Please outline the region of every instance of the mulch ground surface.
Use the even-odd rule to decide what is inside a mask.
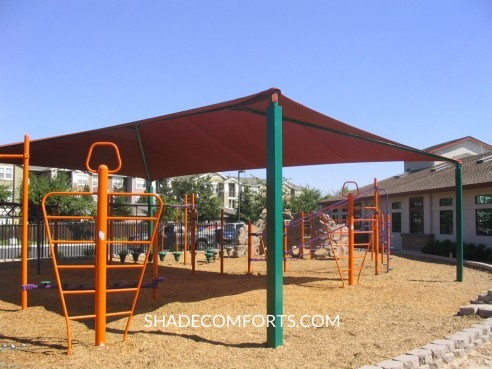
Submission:
[[[460,307],[492,287],[491,273],[465,268],[465,282],[455,283],[456,266],[393,256],[390,273],[374,274],[374,264],[367,260],[359,284],[342,288],[334,260],[294,260],[288,263],[288,270],[284,275],[284,314],[283,345],[275,349],[266,347],[266,262],[253,263],[253,274],[246,275],[246,258],[225,258],[225,274],[220,275],[220,261],[206,263],[203,254],[198,254],[196,273],[192,276],[190,266],[174,262],[169,254],[159,265],[159,273],[167,279],[158,286],[158,303],[153,302],[151,289],[142,289],[126,342],[121,342],[127,318],[108,318],[106,347],[95,347],[94,321],[89,320],[71,321],[73,353],[67,357],[67,331],[57,290],[34,290],[29,293],[29,309],[20,310],[20,266],[18,262],[0,262],[0,367],[17,368],[142,368],[146,367],[187,368],[354,368],[388,359],[470,326],[482,318],[456,315]],[[93,295],[67,297],[69,312],[73,316],[93,313]],[[34,261],[30,264],[29,283],[55,279],[50,260],[43,263],[39,275]],[[108,312],[129,309],[129,294],[111,294],[108,298]],[[89,271],[78,270],[64,273],[63,282],[90,284]],[[129,271],[117,270],[108,273],[108,282],[135,280]],[[149,264],[145,281],[152,279]]]

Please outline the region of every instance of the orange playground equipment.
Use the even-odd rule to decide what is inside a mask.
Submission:
[[[303,237],[300,245],[296,245],[291,248],[292,252],[297,249],[300,258],[304,257],[304,250],[309,250],[310,258],[327,256],[334,258],[343,285],[354,285],[356,276],[359,284],[364,264],[369,253],[374,264],[375,274],[379,274],[381,265],[385,266],[388,273],[391,256],[390,225],[391,225],[387,207],[388,199],[386,199],[386,210],[382,210],[380,204],[380,192],[387,192],[379,187],[375,179],[374,185],[361,192],[355,182],[346,182],[343,186],[344,190],[350,184],[356,186],[354,190],[348,193],[343,193],[345,199],[326,207],[319,212],[312,213],[296,221],[291,222],[289,226],[300,226],[302,235],[306,234],[305,226],[309,224],[309,238]],[[365,198],[368,206],[362,204]]]
[[[390,228],[391,224],[387,207],[384,212],[380,206],[380,192],[387,194],[385,190],[379,188],[376,179],[373,186],[361,193],[355,182],[345,182],[343,188],[350,184],[355,185],[355,190],[348,193],[343,193],[344,199],[317,212],[313,212],[306,215],[302,212],[294,219],[284,226],[284,273],[287,269],[287,257],[302,259],[307,256],[311,258],[332,258],[335,262],[343,287],[360,282],[364,265],[368,254],[374,263],[375,274],[379,274],[381,266],[385,267],[388,273],[391,256]],[[250,225],[248,232],[248,273],[251,273],[251,261],[266,261],[267,251],[263,240],[267,234],[253,233]],[[260,239],[259,250],[254,250],[252,238],[256,236]],[[370,206],[361,206],[363,198],[370,199]],[[386,198],[386,207],[389,202]]]
[[[28,282],[28,213],[29,215],[28,201],[29,187],[28,189],[30,146],[30,140],[28,135],[24,135],[24,149],[22,154],[0,154],[0,158],[11,159],[21,159],[23,166],[22,200],[22,235],[21,240],[22,244],[21,255],[21,284],[25,286]],[[24,311],[28,306],[28,291],[22,288],[21,293],[21,307]]]
[[[263,233],[253,232],[253,226],[250,222],[248,225],[247,256],[247,274],[252,274],[252,262],[261,261],[267,261],[267,255],[266,238],[267,234]],[[287,259],[289,254],[287,251],[287,241],[286,224],[284,224],[284,239],[283,246],[284,250],[283,265],[283,271],[287,273]],[[256,248],[254,245],[253,238],[256,237],[258,241],[258,245]]]
[[[97,194],[90,192],[53,192],[46,195],[42,202],[42,207],[52,258],[58,290],[66,322],[68,345],[67,355],[71,353],[72,342],[70,327],[70,321],[74,320],[95,319],[95,346],[106,346],[106,322],[108,317],[128,316],[123,341],[126,339],[134,311],[141,288],[147,286],[153,288],[154,300],[157,300],[157,285],[161,280],[158,275],[157,250],[156,234],[158,229],[157,224],[162,212],[163,204],[159,196],[151,193],[134,193],[108,192],[108,175],[118,172],[121,167],[121,160],[117,146],[109,142],[99,142],[92,145],[87,156],[86,167],[90,172],[98,174],[99,181]],[[65,247],[86,241],[60,239],[57,234],[57,222],[68,221],[96,220],[96,231],[95,238],[92,242],[96,253],[95,263],[87,264],[64,264],[62,258],[57,256],[57,246],[63,245]],[[51,197],[78,196],[94,196],[97,195],[97,214],[93,216],[70,216],[52,215],[48,213],[46,203]],[[108,211],[108,206],[110,199],[119,196],[128,197],[132,196],[145,197],[149,199],[149,212],[145,215],[111,215]],[[112,238],[111,226],[112,222],[147,222],[149,226],[149,236],[147,240],[125,240]],[[132,264],[112,264],[112,249],[132,246],[147,247],[143,261]],[[111,170],[104,164],[99,165],[96,171],[91,166],[90,161],[94,148],[105,146],[114,149],[118,162],[117,167]],[[94,295],[94,310],[82,315],[70,315],[66,300],[81,295]],[[133,294],[131,305],[125,310],[108,312],[107,295],[118,293]],[[137,281],[130,283],[108,283],[108,270],[134,269],[138,275]],[[95,281],[94,286],[65,283],[61,274],[70,270],[93,273],[89,278]],[[143,280],[150,253],[153,255],[153,280],[150,284],[144,285]],[[156,205],[151,205],[154,200]]]

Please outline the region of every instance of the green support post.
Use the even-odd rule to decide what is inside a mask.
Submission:
[[[152,245],[148,245],[153,249],[151,253],[153,258],[152,265],[152,270],[153,278],[155,281],[158,277],[158,262],[157,264],[158,256],[158,249],[157,245],[159,234],[156,235],[157,238]],[[147,206],[148,204],[148,213],[150,217],[154,217],[155,204],[155,200],[153,196],[149,196]],[[148,237],[150,238],[154,230],[154,222],[149,220],[148,229]],[[158,300],[158,289],[154,287],[153,292],[153,301],[155,304]],[[154,188],[151,182],[149,180],[148,193],[154,193]]]
[[[154,197],[151,196],[147,197],[148,201],[147,200],[148,212],[149,216],[152,217],[154,212]],[[153,232],[154,228],[154,226],[153,222],[149,222],[148,227],[148,237],[150,237]],[[150,182],[149,186],[147,186],[148,193],[154,193],[154,188]]]
[[[464,241],[463,236],[464,232],[463,223],[463,205],[462,174],[462,167],[461,163],[456,163],[455,175],[456,187],[456,269],[456,280],[459,282],[463,282],[463,272],[464,268],[463,251],[463,243]]]
[[[267,267],[267,343],[269,347],[275,348],[283,344],[283,268],[283,239],[282,178],[282,109],[278,104],[278,95],[275,93],[267,110],[267,131],[266,135],[267,143],[267,243],[268,250]]]

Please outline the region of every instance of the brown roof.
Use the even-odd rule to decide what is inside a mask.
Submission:
[[[337,163],[404,161],[433,161],[438,160],[453,162],[453,159],[443,157],[398,143],[351,126],[313,110],[281,94],[280,90],[273,88],[256,94],[218,104],[114,126],[33,141],[31,142],[30,165],[86,170],[86,158],[90,145],[98,141],[112,142],[118,146],[122,161],[120,174],[152,180],[198,173],[205,173],[243,169],[265,168],[267,159],[266,116],[272,101],[277,99],[282,110],[283,166],[296,166]],[[94,169],[103,162],[111,169],[117,166],[114,150],[109,147],[99,147],[93,154],[91,164]],[[23,144],[0,145],[0,155],[22,152]]]
[[[451,163],[443,163],[432,167],[412,172],[408,172],[378,181],[378,187],[387,191],[390,196],[397,196],[449,191],[455,189],[455,166]],[[463,188],[475,188],[492,186],[492,151],[486,153],[467,157],[462,160]],[[342,196],[336,196],[322,202],[326,204],[340,200]],[[363,192],[373,187],[373,184],[359,188],[359,192]]]

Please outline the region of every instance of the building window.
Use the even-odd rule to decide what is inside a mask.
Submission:
[[[5,166],[0,166],[0,180],[12,181],[13,179],[13,167]]]
[[[439,205],[442,206],[452,206],[453,204],[453,199],[451,198],[440,198],[439,201]]]
[[[229,208],[234,209],[236,208],[236,200],[231,200],[230,198],[229,203]]]
[[[475,204],[491,204],[492,202],[492,195],[490,194],[486,195],[479,195],[475,197]]]
[[[401,202],[392,202],[391,206],[393,210],[401,209]]]
[[[97,174],[93,174],[92,177],[92,186],[93,190],[97,188],[98,186],[98,176]]]
[[[391,220],[392,232],[399,233],[401,233],[401,214],[400,212],[396,212],[391,214]]]
[[[124,182],[122,177],[113,177],[112,180],[112,185],[113,189],[123,189],[124,185]]]
[[[88,174],[86,173],[76,173],[76,182],[75,182],[77,186],[83,186],[88,185]]]
[[[142,192],[146,190],[146,180],[141,178],[136,178],[136,181],[135,186],[136,190],[142,191]]]
[[[440,234],[453,234],[453,211],[451,210],[444,210],[440,211]]]
[[[424,233],[424,222],[423,201],[423,197],[417,197],[413,198],[410,198],[410,233],[420,234]]]
[[[235,183],[229,183],[228,185],[229,197],[236,197],[236,188]]]
[[[492,209],[476,209],[476,233],[477,235],[486,236],[492,236]]]

